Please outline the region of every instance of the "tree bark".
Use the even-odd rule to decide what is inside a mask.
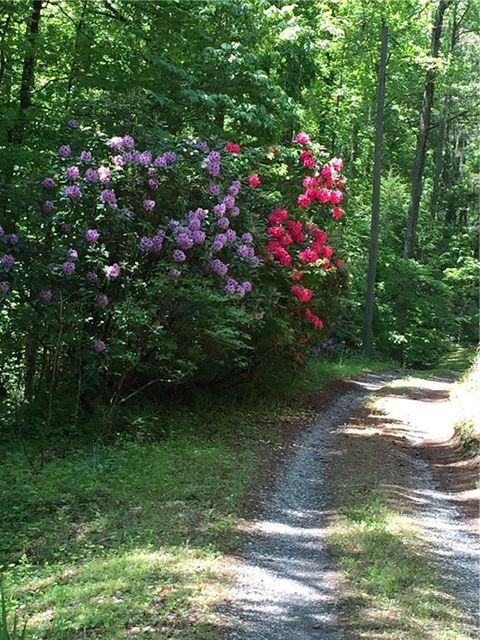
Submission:
[[[20,87],[20,95],[18,115],[11,133],[11,142],[19,144],[23,140],[28,110],[31,105],[31,99],[34,82],[36,59],[36,44],[39,28],[42,6],[42,0],[32,0],[32,10],[26,34],[26,49],[23,64],[22,75]]]
[[[366,354],[371,354],[372,347],[374,299],[378,250],[380,199],[382,156],[382,149],[384,114],[385,90],[388,41],[388,27],[382,23],[381,35],[380,63],[378,69],[375,146],[374,157],[372,204],[368,270],[367,277],[367,286],[365,302],[365,310],[363,330],[363,349]]]
[[[72,60],[69,74],[67,82],[65,104],[68,108],[75,79],[75,78],[79,70],[79,64],[78,60],[81,36],[82,36],[83,28],[86,21],[87,7],[87,0],[83,0],[83,3],[79,20],[75,29],[75,37],[72,55]]]
[[[419,131],[417,137],[415,156],[413,165],[410,202],[404,248],[404,258],[413,258],[415,254],[418,217],[423,185],[423,178],[426,156],[426,149],[431,121],[431,116],[435,83],[435,68],[433,64],[427,71],[420,115]],[[439,0],[437,7],[431,42],[431,57],[434,62],[438,58],[444,14],[450,0]]]

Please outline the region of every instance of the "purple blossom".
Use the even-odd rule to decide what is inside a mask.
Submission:
[[[241,285],[238,286],[241,287],[243,289],[244,293],[250,293],[252,290],[252,283],[248,281],[244,281]]]
[[[72,230],[72,228],[71,224],[67,223],[63,223],[61,226],[61,231],[65,234],[70,234]]]
[[[248,260],[249,264],[254,267],[256,267],[260,264],[260,260],[257,256],[253,255]]]
[[[13,255],[9,254],[4,254],[1,259],[0,262],[3,266],[8,268],[14,265],[16,261]]]
[[[121,272],[121,269],[117,262],[112,265],[108,266],[105,267],[105,272],[108,278],[115,278],[119,276]]]
[[[159,252],[162,250],[164,237],[165,235],[163,231],[160,231],[152,238],[153,244],[152,250],[155,252]]]
[[[112,208],[116,208],[117,206],[117,201],[115,191],[112,189],[104,189],[100,194],[100,199],[106,204],[107,204]]]
[[[46,189],[51,189],[55,188],[56,184],[55,180],[54,179],[50,177],[45,177],[41,184],[43,188]]]
[[[220,229],[225,230],[229,227],[230,223],[229,219],[225,217],[218,218],[217,225]]]
[[[220,162],[221,158],[221,156],[220,152],[216,151],[212,151],[208,154],[207,158],[207,162]]]
[[[213,210],[216,216],[221,216],[225,215],[226,211],[226,207],[224,203],[221,203],[214,206]]]
[[[10,289],[10,285],[8,281],[0,281],[0,293],[5,294],[7,294],[8,293]]]
[[[224,288],[225,292],[229,295],[233,295],[237,292],[238,282],[233,278],[229,278]]]
[[[194,230],[192,233],[193,242],[196,244],[201,244],[205,241],[206,237],[206,235],[204,231],[200,230]]]
[[[239,193],[241,186],[241,182],[237,180],[237,181],[232,182],[228,190],[230,195],[235,197]]]
[[[199,220],[205,220],[208,214],[207,210],[199,208],[193,212],[195,215]]]
[[[65,191],[67,196],[71,199],[80,199],[82,196],[82,192],[80,188],[76,185],[70,185],[72,186],[67,186]]]
[[[123,155],[114,155],[112,159],[114,164],[117,166],[123,166],[126,162],[126,161]]]
[[[181,272],[179,269],[173,268],[169,270],[169,276],[175,279],[177,279],[181,276]]]
[[[214,239],[214,241],[212,245],[212,249],[215,253],[216,252],[220,251],[225,245],[227,241],[227,238],[225,234],[217,234]]]
[[[5,231],[4,231],[3,227],[0,226],[0,237],[4,236],[5,235]]]
[[[87,150],[83,150],[80,155],[80,158],[82,162],[88,163],[92,161],[92,154],[91,152]]]
[[[45,213],[50,213],[55,207],[55,205],[53,201],[47,200],[42,204],[42,208]]]
[[[13,246],[19,243],[19,238],[17,234],[13,233],[9,235],[8,240],[9,244]]]
[[[107,184],[110,182],[111,178],[111,172],[110,168],[104,165],[101,165],[98,169],[98,173],[99,179],[102,184]]]
[[[189,228],[192,232],[200,230],[202,225],[202,222],[198,217],[194,216],[190,217],[189,215]]]
[[[97,295],[96,300],[96,305],[102,308],[104,308],[108,305],[109,301],[108,297],[105,293],[101,293]]]
[[[129,135],[125,135],[123,138],[123,145],[128,148],[133,148],[135,145],[135,141],[133,137]]]
[[[156,190],[157,189],[159,185],[159,181],[158,178],[154,177],[151,177],[148,181],[149,185],[152,190]]]
[[[222,261],[216,258],[210,261],[209,265],[212,271],[213,271],[218,275],[222,276],[222,277],[226,275],[228,271],[228,265],[226,264]]]
[[[240,213],[240,209],[236,206],[235,206],[231,208],[229,213],[231,217],[237,217]]]
[[[249,232],[244,232],[241,237],[244,243],[251,244],[253,241],[253,237],[251,233]]]
[[[53,296],[53,294],[51,290],[47,289],[42,289],[39,294],[39,298],[44,302],[48,302],[52,300]]]
[[[106,350],[106,345],[104,341],[102,340],[96,340],[94,344],[94,349],[97,354],[101,354],[105,352]]]
[[[128,151],[123,153],[122,156],[125,164],[129,162],[132,162],[134,158],[134,156],[133,152]]]
[[[156,204],[156,201],[151,199],[145,199],[143,202],[143,207],[145,211],[151,211],[155,208]]]
[[[67,124],[67,126],[71,129],[77,129],[79,126],[79,122],[75,119],[70,119]]]
[[[184,234],[180,234],[177,238],[177,245],[180,249],[184,250],[188,250],[189,249],[193,246],[194,242],[193,238]]]
[[[233,196],[229,195],[227,195],[223,200],[223,204],[225,205],[227,209],[231,209],[235,204],[235,199]]]
[[[250,254],[251,247],[246,244],[243,244],[237,247],[237,254],[241,257],[248,257]]]
[[[208,144],[204,141],[199,140],[195,145],[197,149],[204,152],[208,151]]]
[[[139,242],[139,246],[140,250],[147,252],[152,250],[154,245],[153,239],[147,236],[143,236],[140,240]]]
[[[66,169],[65,173],[67,178],[68,179],[72,181],[73,181],[79,178],[80,172],[79,168],[76,166],[71,166]]]
[[[152,161],[152,153],[149,151],[144,151],[142,152],[134,152],[134,155],[133,155],[135,162],[142,166],[146,166],[150,164]]]
[[[208,163],[207,168],[209,174],[215,177],[221,176],[220,175],[220,164],[218,163]]]
[[[90,271],[86,273],[86,278],[89,282],[93,283],[97,283],[99,281],[99,277],[97,273],[94,271]]]
[[[58,152],[58,153],[62,158],[66,158],[70,156],[71,154],[71,149],[69,145],[63,145],[59,147]]]
[[[221,191],[220,185],[214,183],[210,183],[209,186],[208,191],[209,189],[209,194],[213,196],[218,196],[220,193],[220,189]]]
[[[237,235],[235,230],[229,228],[225,233],[227,240],[228,244],[229,243],[233,242],[236,238]]]
[[[183,251],[179,250],[175,250],[172,255],[174,261],[177,262],[184,262],[186,259],[186,255]]]
[[[88,242],[92,243],[96,243],[99,239],[100,235],[97,229],[87,229],[85,233],[85,237]]]
[[[85,173],[84,177],[87,182],[91,183],[95,183],[99,181],[100,177],[98,171],[94,169],[90,168],[88,168]]]
[[[65,261],[62,265],[62,269],[63,271],[66,275],[70,275],[74,273],[76,269],[76,266],[74,262],[69,261]]]
[[[160,155],[155,158],[154,163],[157,167],[165,168],[171,165],[177,161],[177,156],[175,152],[171,151],[168,151]]]
[[[114,150],[119,150],[123,149],[124,143],[124,141],[123,137],[117,136],[113,136],[115,137],[110,138],[108,142],[108,146]]]

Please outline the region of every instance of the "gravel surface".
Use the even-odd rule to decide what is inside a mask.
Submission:
[[[455,504],[451,503],[451,496],[434,487],[431,471],[427,463],[419,458],[416,462],[417,476],[415,480],[415,499],[418,505],[418,522],[422,528],[424,537],[430,544],[430,550],[438,564],[438,570],[446,583],[450,585],[450,591],[456,595],[459,607],[465,610],[470,616],[477,635],[471,637],[480,637],[479,613],[480,609],[480,550],[478,538],[470,529]]]
[[[324,480],[326,463],[333,452],[333,435],[337,426],[345,422],[370,392],[380,388],[395,376],[389,373],[365,375],[355,381],[355,387],[332,403],[314,426],[302,433],[294,444],[295,452],[282,463],[275,484],[263,497],[264,509],[262,520],[256,522],[248,535],[242,558],[239,563],[237,579],[223,613],[227,630],[224,636],[226,640],[342,640],[342,634],[336,622],[336,602],[338,598],[338,587],[325,549]]]
[[[261,496],[264,508],[261,520],[256,521],[248,531],[242,555],[237,565],[237,578],[221,613],[225,629],[224,640],[343,640],[342,630],[336,619],[336,604],[340,596],[336,575],[329,563],[325,542],[325,470],[329,459],[335,452],[335,431],[348,420],[368,394],[377,390],[398,376],[398,372],[365,375],[355,381],[355,387],[331,403],[314,426],[302,432],[293,445],[294,451],[282,462],[274,485]],[[459,605],[466,610],[477,624],[480,607],[479,557],[480,551],[477,537],[470,531],[450,496],[435,488],[429,465],[419,455],[414,462],[416,476],[411,479],[413,498],[418,506],[418,520],[439,564],[439,570],[457,597]],[[446,409],[446,405],[431,412],[433,403],[419,402],[407,418],[412,429],[410,439],[412,446],[419,446],[427,434],[421,425],[430,424],[432,419],[439,425],[438,412]]]

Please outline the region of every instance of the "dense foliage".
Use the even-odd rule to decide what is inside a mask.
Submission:
[[[36,407],[43,423],[59,410],[62,418],[88,411],[102,399],[115,404],[148,385],[216,384],[243,375],[302,361],[305,349],[324,356],[360,348],[369,232],[376,76],[380,24],[387,23],[390,33],[384,127],[381,221],[374,324],[375,348],[407,365],[430,366],[455,343],[475,341],[478,319],[476,246],[478,242],[476,199],[478,181],[477,134],[471,125],[478,113],[478,64],[477,1],[455,0],[446,4],[438,56],[432,57],[430,40],[437,2],[409,0],[368,3],[326,0],[159,1],[103,0],[0,1],[0,91],[4,107],[0,115],[1,306],[1,392],[11,406]],[[435,89],[414,258],[402,257],[419,114],[428,74],[435,69]],[[344,171],[349,183],[348,233],[339,221]],[[326,212],[334,243],[347,265],[334,254],[324,228]],[[325,147],[310,146],[308,137],[293,138],[302,128]],[[338,155],[345,159],[345,170],[336,159],[324,167],[327,158]],[[53,162],[53,149],[64,149]]]
[[[331,321],[339,288],[345,280],[343,261],[335,255],[324,226],[342,218],[343,186],[342,161],[336,157],[327,163],[321,161],[322,150],[304,133],[299,133],[292,148],[245,149],[231,140],[218,149],[192,137],[159,139],[148,149],[138,148],[132,135],[108,137],[70,120],[68,142],[58,147],[50,174],[42,178],[31,204],[17,217],[13,211],[0,231],[0,290],[3,318],[1,349],[5,361],[3,379],[16,411],[30,412],[50,427],[56,408],[62,420],[81,417],[103,399],[112,408],[153,384],[166,387],[190,381],[211,382],[228,377],[279,350],[288,355],[323,340],[324,319]],[[11,345],[12,331],[18,340]]]

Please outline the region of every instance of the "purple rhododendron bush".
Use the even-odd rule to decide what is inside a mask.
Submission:
[[[260,363],[291,362],[300,367],[304,351],[323,342],[335,319],[337,298],[346,281],[345,267],[330,242],[342,227],[343,176],[341,159],[326,159],[323,149],[302,132],[289,147],[249,148],[232,141],[205,141],[189,137],[175,138],[163,136],[147,145],[127,134],[111,137],[71,121],[69,137],[51,156],[49,175],[39,175],[27,205],[0,218],[0,348],[2,361],[1,384],[12,399],[12,408],[51,427],[56,415],[75,419],[101,403],[114,407],[146,389],[160,394],[173,386],[197,383],[212,384],[243,372],[251,374]]]

